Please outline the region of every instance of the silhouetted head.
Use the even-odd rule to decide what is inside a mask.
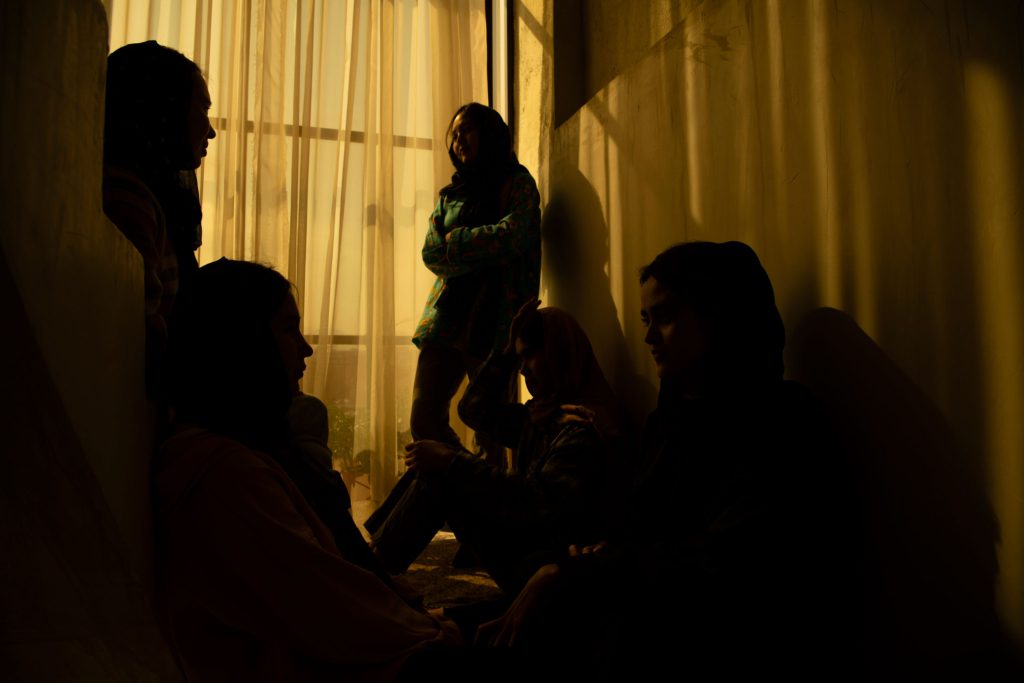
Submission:
[[[175,308],[168,349],[170,400],[179,420],[196,423],[254,445],[276,437],[286,428],[286,414],[312,350],[301,334],[297,307],[288,281],[270,267],[250,262],[223,259],[198,269],[187,288],[182,291]]]
[[[693,395],[719,394],[780,381],[783,373],[784,326],[776,306],[772,285],[755,252],[742,242],[691,242],[674,246],[663,252],[641,270],[641,314],[647,329],[645,339],[657,365],[659,377],[672,383],[685,393]]]
[[[532,312],[525,320],[518,336],[514,341],[514,350],[522,362],[521,373],[532,396],[538,399],[556,398],[562,402],[571,402],[576,399],[581,389],[589,380],[590,367],[593,357],[592,347],[586,334],[572,315],[558,308],[546,307]]]
[[[498,112],[484,105],[474,102],[462,106],[457,110],[450,123],[446,135],[449,151],[449,157],[459,173],[482,173],[486,175],[501,174],[516,163],[512,148],[511,135],[508,127]]]
[[[151,41],[123,46],[108,56],[104,142],[104,162],[141,171],[175,171],[197,169],[205,155],[208,140],[216,136],[208,117],[210,98],[206,83],[198,66],[179,52]]]

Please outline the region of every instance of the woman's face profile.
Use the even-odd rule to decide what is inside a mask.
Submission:
[[[479,153],[480,139],[479,129],[475,121],[470,117],[465,116],[465,112],[458,115],[453,122],[451,134],[452,150],[455,155],[464,165],[475,161]]]
[[[200,72],[196,70],[193,76],[193,85],[187,123],[192,165],[193,169],[198,168],[207,153],[208,141],[217,136],[209,120],[209,111],[211,104],[210,96],[206,82]]]
[[[299,394],[299,383],[305,371],[305,359],[312,355],[313,350],[305,339],[301,331],[300,316],[294,297],[289,293],[285,300],[270,321],[271,332],[279,351],[294,394]]]
[[[656,279],[651,277],[641,285],[641,318],[647,330],[644,339],[650,350],[655,362],[659,378],[678,380],[691,389],[698,389],[701,368],[707,355],[709,344],[707,326],[690,305],[678,297],[670,290],[660,285]]]

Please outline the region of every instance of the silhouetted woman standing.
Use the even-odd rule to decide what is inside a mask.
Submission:
[[[414,440],[433,439],[460,449],[461,443],[449,423],[449,405],[465,375],[472,377],[492,350],[505,347],[512,318],[524,302],[538,295],[541,251],[539,195],[534,179],[513,154],[510,130],[497,112],[476,102],[459,108],[448,127],[449,156],[456,170],[451,183],[440,190],[440,198],[432,215],[422,254],[425,265],[438,276],[412,341],[420,348],[410,422]]]

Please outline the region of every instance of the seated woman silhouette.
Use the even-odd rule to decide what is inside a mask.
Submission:
[[[738,242],[719,244],[695,242],[669,248],[641,271],[641,316],[661,384],[657,407],[646,423],[640,451],[642,472],[627,501],[625,513],[605,542],[579,550],[539,569],[502,619],[481,626],[482,639],[500,644],[529,642],[532,628],[555,638],[533,636],[533,643],[558,642],[557,633],[591,629],[582,641],[594,651],[571,661],[557,647],[550,653],[571,669],[587,661],[597,679],[655,680],[670,674],[742,681],[773,673],[831,680],[851,663],[838,654],[851,643],[847,629],[856,587],[844,557],[843,490],[824,428],[809,397],[799,386],[783,380],[784,329],[769,279],[752,249]],[[575,594],[568,626],[555,618],[537,619],[551,602]]]
[[[200,269],[179,299],[169,344],[170,401],[176,417],[174,433],[161,449],[155,475],[162,597],[174,643],[190,680],[391,680],[410,656],[428,647],[457,641],[455,628],[408,605],[377,573],[370,557],[353,539],[359,533],[350,519],[334,514],[327,525],[288,474],[297,471],[287,413],[311,350],[301,333],[299,315],[289,283],[278,272],[258,264],[223,259]]]
[[[463,544],[471,548],[502,589],[515,594],[535,570],[569,544],[599,540],[603,532],[605,480],[610,441],[619,433],[615,400],[582,329],[572,316],[556,307],[537,310],[538,301],[527,303],[512,322],[507,348],[492,354],[470,385],[458,408],[463,421],[504,446],[516,448],[515,466],[510,472],[438,441],[417,441],[407,447],[408,473],[366,525],[373,534],[374,551],[391,572],[403,572],[446,522]],[[520,366],[533,398],[524,405],[507,400],[508,381]],[[578,419],[562,410],[567,404],[587,419]]]

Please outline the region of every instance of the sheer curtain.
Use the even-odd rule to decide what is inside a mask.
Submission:
[[[485,0],[107,0],[111,51],[126,43],[155,39],[197,61],[206,75],[213,104],[210,115],[218,134],[199,173],[204,215],[201,264],[226,256],[270,263],[296,285],[305,334],[316,351],[308,363],[303,390],[322,399],[329,408],[335,465],[351,481],[366,474],[374,500],[384,497],[399,472],[397,453],[406,440],[416,349],[410,341],[433,277],[421,263],[420,250],[438,189],[452,174],[443,138],[450,116],[462,102],[487,100]]]

